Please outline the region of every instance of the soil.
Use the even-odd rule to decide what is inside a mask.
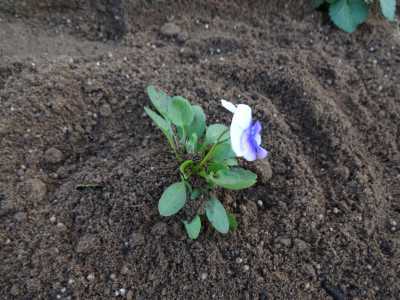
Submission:
[[[16,1],[0,0],[0,294],[3,299],[392,299],[400,299],[400,33],[398,23],[390,24],[374,15],[353,34],[344,33],[332,26],[321,12],[314,12],[307,1],[188,1],[131,1],[113,0],[91,1]],[[230,116],[219,104],[221,98],[252,106],[256,118],[264,124],[263,144],[271,153],[267,161],[245,164],[259,175],[258,185],[239,192],[220,192],[221,202],[238,217],[239,229],[232,234],[222,235],[206,227],[196,242],[187,238],[178,217],[164,218],[158,215],[157,202],[164,188],[178,179],[176,165],[164,139],[142,110],[149,101],[143,89],[152,83],[171,94],[184,96],[194,103],[202,104],[210,121],[229,124]]]

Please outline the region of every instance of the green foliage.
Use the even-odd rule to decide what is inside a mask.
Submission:
[[[311,0],[314,8],[319,8],[324,7],[325,3],[329,8],[329,15],[334,24],[343,30],[350,33],[355,31],[359,25],[366,21],[369,15],[370,5],[373,1],[367,0]],[[395,18],[396,2],[395,0],[379,0],[382,14],[384,15],[384,17],[390,21],[394,21]]]
[[[394,21],[395,20],[396,8],[396,0],[379,0],[382,14],[386,19],[390,21]]]
[[[230,168],[232,169],[222,170],[218,171],[216,174],[212,174],[209,178],[215,185],[228,189],[234,190],[238,190],[247,188],[255,184],[257,179],[257,175],[250,171],[240,168]]]
[[[216,230],[223,234],[228,233],[229,229],[229,219],[224,207],[219,200],[214,197],[211,197],[207,202],[205,208],[207,218]]]
[[[175,214],[182,208],[183,208],[186,202],[187,195],[186,194],[186,187],[185,182],[181,181],[183,182],[178,182],[171,185],[164,191],[159,201],[158,207],[160,215],[165,216],[170,216]]]
[[[195,240],[199,236],[201,229],[201,220],[199,216],[197,214],[194,219],[191,222],[183,221],[186,231],[190,239]]]
[[[171,216],[176,214],[184,207],[188,200],[198,202],[197,206],[205,208],[199,210],[192,220],[186,220],[182,221],[187,234],[190,239],[197,239],[201,230],[202,224],[200,215],[205,213],[206,218],[218,232],[225,234],[237,228],[237,222],[234,216],[227,213],[223,205],[215,196],[214,190],[221,187],[233,190],[248,188],[255,184],[257,176],[253,173],[238,167],[238,160],[231,146],[229,128],[222,124],[212,124],[207,126],[205,113],[200,106],[190,104],[188,100],[179,96],[171,97],[154,87],[149,85],[147,92],[155,111],[145,106],[145,112],[165,135],[178,162],[181,181],[172,184],[163,192],[158,204],[158,209],[161,216]]]

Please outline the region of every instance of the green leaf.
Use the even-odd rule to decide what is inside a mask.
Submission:
[[[173,184],[168,187],[163,193],[159,201],[158,208],[161,216],[170,216],[175,214],[185,205],[186,201],[186,189],[185,182],[181,181]]]
[[[329,12],[330,16],[332,20],[338,27],[347,32],[351,33],[356,29],[358,25],[362,23],[367,19],[369,12],[369,8],[367,4],[362,0],[338,0],[330,5]]]
[[[320,7],[324,2],[325,4],[325,0],[312,0],[312,4],[313,8],[317,8]]]
[[[226,213],[225,209],[219,200],[214,197],[212,197],[206,202],[205,209],[207,218],[216,230],[223,234],[228,233],[229,229],[229,221],[227,213]]]
[[[201,220],[199,216],[197,214],[196,216],[191,222],[183,221],[186,231],[190,239],[194,240],[198,237],[201,230]]]
[[[190,136],[194,133],[196,134],[198,138],[202,138],[206,128],[206,117],[201,107],[197,105],[192,105],[192,109],[194,116],[193,115],[193,120],[189,126],[188,127],[188,136]]]
[[[160,90],[158,90],[153,86],[149,85],[146,89],[146,91],[153,105],[158,111],[160,113],[165,116],[167,114],[169,102],[171,101],[171,97],[167,95],[167,94]]]
[[[215,175],[209,176],[209,180],[215,184],[224,188],[235,190],[245,189],[255,184],[257,179],[257,175],[250,171],[240,168],[235,167],[227,170],[220,170]]]
[[[196,132],[195,134],[194,132],[186,142],[185,147],[186,145],[186,151],[191,154],[195,153],[197,149],[197,144],[198,140]]]
[[[204,145],[205,144],[206,145],[214,144],[214,143],[223,141],[229,139],[229,131],[228,127],[222,124],[213,124],[207,127],[207,128]]]
[[[172,130],[169,122],[167,121],[155,112],[149,108],[147,107],[144,108],[144,109],[146,113],[153,121],[162,131],[166,136],[167,138],[171,139],[172,137]]]
[[[236,155],[233,151],[230,143],[229,141],[224,143],[223,143],[216,146],[214,151],[212,155],[212,161],[219,162],[223,162],[228,159],[234,158],[237,156]]]
[[[225,163],[227,166],[237,166],[238,164],[238,162],[236,158],[230,158],[226,160]]]
[[[209,173],[215,173],[219,171],[224,169],[228,169],[228,166],[226,164],[219,162],[213,162],[213,161],[208,164],[208,168],[207,169]]]
[[[231,231],[235,231],[237,229],[238,225],[237,219],[236,218],[233,214],[229,213],[228,214],[229,226],[229,230]]]
[[[386,19],[390,21],[394,21],[395,20],[396,6],[396,0],[379,0],[380,2],[381,11],[383,15]]]
[[[167,115],[171,122],[178,126],[179,126],[183,127],[188,125],[193,121],[194,115],[192,108],[189,102],[189,101],[182,97],[178,96],[177,97],[173,97],[168,106],[168,110]]]

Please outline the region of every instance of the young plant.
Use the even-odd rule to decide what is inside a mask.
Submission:
[[[350,33],[356,30],[359,25],[366,21],[368,17],[371,5],[376,1],[374,0],[312,0],[313,8],[328,8],[331,20],[341,29]],[[380,9],[385,18],[390,21],[394,21],[396,12],[396,0],[379,0]]]
[[[147,93],[153,105],[157,112],[145,106],[146,113],[161,130],[164,134],[179,164],[180,180],[166,188],[161,197],[158,204],[159,213],[163,216],[171,216],[177,213],[187,204],[195,208],[195,214],[182,222],[190,239],[196,239],[199,235],[202,225],[202,220],[207,219],[218,232],[225,234],[237,227],[237,222],[234,215],[227,213],[223,205],[217,198],[213,190],[220,187],[232,190],[238,190],[250,187],[256,183],[257,176],[252,172],[239,167],[237,158],[242,157],[248,161],[265,158],[268,154],[267,150],[261,147],[261,122],[253,121],[251,108],[244,104],[235,105],[222,99],[222,106],[232,112],[233,116],[230,128],[222,124],[206,125],[206,117],[201,107],[197,105],[191,105],[188,100],[180,96],[171,97],[152,86],[147,87]]]

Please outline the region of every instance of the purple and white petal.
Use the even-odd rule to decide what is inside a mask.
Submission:
[[[257,156],[257,150],[258,146],[256,145],[252,135],[251,133],[251,129],[250,128],[245,131],[244,132],[241,138],[241,145],[242,155],[245,159],[249,161],[253,161],[256,160]]]
[[[257,159],[263,159],[267,157],[269,152],[265,149],[259,146],[257,150]]]

